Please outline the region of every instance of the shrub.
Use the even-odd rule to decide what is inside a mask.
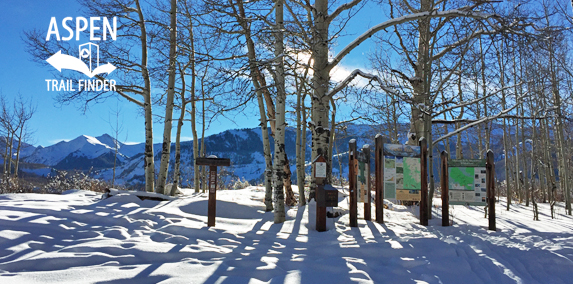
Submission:
[[[241,178],[233,182],[232,189],[236,190],[241,189],[242,189],[246,188],[250,186],[249,182],[244,179],[245,178]]]
[[[27,193],[34,192],[35,187],[31,185],[31,184],[20,179],[18,178],[8,177],[1,180],[0,181],[0,193]]]
[[[77,189],[93,191],[98,192],[103,192],[109,186],[105,181],[93,178],[82,172],[69,173],[66,171],[58,171],[57,175],[48,177],[48,183],[44,187],[44,191],[47,193],[60,193],[72,189]]]

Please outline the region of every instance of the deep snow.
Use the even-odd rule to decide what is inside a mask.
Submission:
[[[142,201],[135,196],[122,194],[103,200],[100,194],[84,191],[70,191],[63,195],[17,194],[0,195],[0,283],[289,283],[573,283],[573,220],[560,206],[556,220],[549,218],[547,204],[540,204],[540,221],[532,221],[532,208],[514,204],[508,212],[503,201],[496,206],[498,232],[488,231],[482,207],[456,206],[450,209],[455,225],[441,228],[439,204],[435,204],[434,218],[428,227],[420,226],[415,213],[417,208],[390,204],[393,210],[385,210],[385,225],[361,220],[363,209],[359,204],[359,228],[348,227],[348,214],[328,221],[329,232],[318,233],[314,229],[314,204],[288,209],[286,223],[274,225],[272,212],[264,212],[262,188],[250,187],[243,190],[218,192],[216,227],[206,228],[207,197],[187,189],[185,196],[169,201]],[[341,193],[338,211],[346,213],[347,198]]]

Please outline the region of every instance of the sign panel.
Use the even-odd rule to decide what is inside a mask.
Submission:
[[[337,207],[338,205],[338,190],[331,185],[327,184],[325,185],[319,185],[317,188],[317,205],[323,207]]]
[[[355,167],[355,171],[357,174],[356,184],[357,192],[357,201],[362,203],[369,202],[368,197],[368,191],[370,188],[370,182],[368,174],[369,172],[369,163],[368,158],[363,152],[359,152],[357,156]]]
[[[487,194],[486,189],[486,175],[485,160],[453,160],[449,161],[448,169],[449,179],[449,203],[452,205],[472,205],[485,206]]]
[[[383,144],[384,189],[384,194],[385,198],[406,201],[420,201],[421,179],[420,146],[413,146],[397,144]]]
[[[326,178],[327,176],[327,163],[325,162],[316,162],[315,165],[315,177],[318,178]]]
[[[209,184],[210,187],[209,192],[211,193],[215,193],[217,184],[217,175],[216,171],[211,170],[210,172],[209,179],[210,177]]]

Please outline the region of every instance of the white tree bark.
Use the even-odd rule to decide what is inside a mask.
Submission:
[[[286,124],[285,117],[286,95],[284,76],[284,42],[283,34],[284,30],[283,19],[283,0],[276,0],[275,11],[276,22],[274,27],[275,45],[275,54],[276,58],[275,69],[276,101],[276,127],[275,138],[274,187],[274,223],[281,223],[285,221],[285,210],[284,183],[285,173],[284,169],[286,162],[286,154],[284,141],[285,139]]]
[[[162,194],[166,193],[165,188],[170,158],[171,142],[171,137],[173,114],[174,101],[176,68],[177,56],[177,0],[171,0],[170,19],[170,36],[169,43],[170,47],[169,54],[169,64],[168,71],[169,75],[167,89],[168,87],[165,112],[162,150],[160,167],[158,175],[157,189],[156,192]]]
[[[139,20],[138,24],[139,24],[141,31],[141,71],[145,86],[143,89],[142,94],[144,98],[144,104],[143,102],[145,121],[145,150],[144,154],[145,158],[144,162],[145,174],[145,190],[153,193],[155,185],[155,167],[154,160],[153,137],[153,121],[152,112],[151,89],[151,82],[148,67],[148,61],[147,32],[145,20],[139,0],[135,0],[137,9],[136,10]]]
[[[306,119],[303,115],[304,102],[305,96],[303,96],[303,85],[305,84],[306,76],[308,70],[307,66],[304,76],[301,78],[295,77],[297,89],[296,117],[297,128],[296,133],[296,158],[297,180],[297,184],[299,191],[299,205],[302,206],[306,205],[306,200],[304,192],[305,167],[304,162],[304,153],[306,150],[306,146],[303,142],[303,136],[306,136],[304,124],[306,123]]]
[[[312,155],[311,159],[313,160],[320,155],[324,156],[328,160],[328,156],[332,154],[328,152],[330,134],[329,133],[329,110],[330,98],[328,94],[330,78],[329,72],[332,66],[329,66],[328,57],[329,37],[328,0],[317,0],[315,2],[313,41],[311,45],[312,55],[314,59],[313,66],[314,73],[313,78],[312,115]],[[315,198],[315,190],[316,184],[313,176],[310,192],[310,199]],[[330,169],[331,165],[327,163],[327,173]],[[328,179],[326,182],[331,183]]]

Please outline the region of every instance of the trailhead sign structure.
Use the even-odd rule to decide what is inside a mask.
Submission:
[[[495,202],[495,164],[492,150],[488,150],[485,160],[477,159],[467,159],[449,160],[447,152],[443,151],[441,154],[440,179],[442,200],[442,226],[449,226],[449,205],[467,205],[486,206],[489,221],[488,228],[490,230],[496,231]]]
[[[427,196],[427,142],[423,137],[419,141],[419,146],[415,146],[396,144],[382,144],[382,135],[377,135],[375,139],[376,145],[374,153],[375,166],[374,170],[375,176],[374,189],[376,193],[376,222],[383,223],[383,198],[405,201],[420,201],[420,224],[428,226],[427,199],[420,196]],[[349,143],[349,219],[351,227],[357,227],[357,202],[364,202],[364,220],[371,220],[371,194],[372,186],[370,178],[371,167],[370,162],[370,145],[364,145],[362,151],[357,151],[356,140],[352,139]]]

